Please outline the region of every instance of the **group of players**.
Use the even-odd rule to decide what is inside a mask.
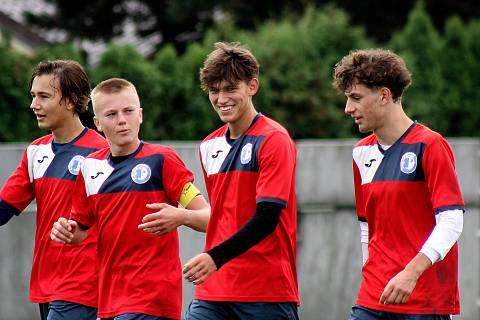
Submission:
[[[142,107],[134,84],[125,79],[113,78],[101,82],[91,92],[88,77],[79,63],[69,60],[46,61],[36,65],[31,78],[32,109],[41,128],[52,132],[28,145],[19,165],[0,191],[0,225],[21,213],[35,197],[37,204],[37,226],[30,289],[30,301],[39,304],[41,320],[79,319],[145,320],[181,318],[181,295],[182,277],[196,285],[195,297],[186,310],[185,320],[246,319],[298,319],[299,300],[296,266],[296,233],[297,217],[295,184],[296,148],[287,131],[278,123],[257,111],[252,101],[259,88],[259,65],[253,54],[240,44],[219,42],[207,57],[200,71],[201,86],[224,125],[210,134],[200,143],[199,152],[210,205],[193,184],[194,176],[171,147],[143,142],[138,136],[142,120]],[[450,319],[449,315],[460,313],[457,279],[457,240],[462,230],[464,205],[455,171],[453,153],[443,136],[406,117],[400,98],[412,79],[400,56],[385,50],[359,50],[346,55],[335,67],[334,85],[347,96],[345,112],[353,117],[361,132],[373,132],[355,146],[353,152],[354,183],[364,262],[360,292],[349,319]],[[205,250],[181,266],[177,229],[181,224],[206,234]],[[83,126],[78,115],[87,108],[91,97],[95,126],[104,136]]]

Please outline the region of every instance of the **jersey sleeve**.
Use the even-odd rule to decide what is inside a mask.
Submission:
[[[443,137],[439,137],[427,145],[422,161],[422,164],[424,169],[427,186],[430,192],[431,200],[435,214],[447,210],[459,209],[464,210],[464,200],[460,188],[457,176],[455,170],[454,156],[450,146]]]
[[[78,175],[76,180],[72,198],[72,206],[70,218],[78,222],[82,225],[88,227],[92,226],[94,222],[94,217],[88,199],[82,169]]]
[[[193,182],[194,178],[193,174],[185,165],[179,156],[173,150],[165,154],[163,170],[162,174],[163,178],[164,190],[168,198],[175,204],[179,203],[182,193],[184,188],[187,183]]]
[[[360,172],[358,167],[355,161],[353,161],[353,172],[354,182],[355,200],[357,216],[359,221],[367,222],[367,217],[365,209],[362,189]]]
[[[27,151],[25,150],[21,161],[16,169],[8,179],[0,192],[0,198],[11,206],[15,208],[20,212],[23,211],[34,198],[35,194],[33,180],[31,181],[28,168],[28,160]]]
[[[288,200],[290,197],[291,187],[294,182],[295,177],[296,159],[296,149],[294,144],[288,135],[279,132],[273,134],[266,138],[259,150],[259,175],[256,186],[256,202],[272,202],[280,204],[284,207],[288,207]]]

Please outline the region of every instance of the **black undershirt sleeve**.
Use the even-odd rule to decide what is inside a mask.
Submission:
[[[20,211],[6,202],[1,199],[0,200],[0,226],[5,224],[15,215],[19,215]]]
[[[280,214],[284,206],[280,204],[272,202],[259,202],[256,207],[256,211],[252,217],[244,226],[228,239],[207,251],[207,252],[212,258],[217,268],[218,269],[226,263],[243,253],[264,239],[274,231],[278,223],[280,216]]]

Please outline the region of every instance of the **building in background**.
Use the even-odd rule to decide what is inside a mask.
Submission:
[[[22,52],[30,55],[34,54],[36,48],[50,44],[63,43],[68,41],[68,34],[61,30],[48,30],[30,26],[26,23],[25,12],[31,12],[35,14],[47,13],[50,14],[55,12],[55,6],[44,0],[2,0],[0,3],[0,39],[7,37],[14,48]],[[136,27],[134,23],[127,19],[122,26],[122,32],[120,36],[113,38],[111,42],[123,44],[132,44],[142,54],[146,56],[154,55],[156,46],[162,41],[162,37],[160,33],[155,33],[146,37],[140,38],[136,33]],[[89,64],[94,65],[99,61],[101,55],[106,49],[107,43],[101,40],[83,40],[73,39],[74,44],[86,52]],[[129,1],[128,5],[133,10],[141,10],[141,4],[135,1]]]

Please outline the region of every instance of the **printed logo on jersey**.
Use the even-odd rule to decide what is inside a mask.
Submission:
[[[37,161],[38,163],[42,163],[46,160],[44,159],[48,159],[48,156],[42,156],[40,160],[39,158]]]
[[[99,176],[105,174],[101,171],[97,172],[95,175],[91,175],[90,178],[93,179],[97,179]]]
[[[353,149],[353,158],[360,172],[361,180],[362,185],[367,183],[371,183],[380,165],[383,160],[384,156],[379,150],[378,146],[376,145],[358,146]]]
[[[83,166],[85,159],[86,158],[80,155],[75,155],[70,161],[68,165],[68,169],[70,173],[76,176],[77,176]]]
[[[27,147],[28,170],[30,181],[31,182],[35,179],[41,178],[45,176],[48,169],[55,157],[55,155],[52,150],[50,142],[49,144],[31,145]],[[62,167],[64,172],[66,170],[66,163]]]
[[[223,150],[217,150],[215,154],[210,156],[215,159],[216,158],[218,157],[221,152],[223,152]]]
[[[246,164],[250,162],[252,158],[252,147],[253,147],[251,143],[246,143],[248,144],[244,145],[241,151],[241,155],[240,160],[242,164]]]
[[[408,174],[410,174],[414,172],[417,166],[417,157],[415,153],[412,152],[408,152],[402,155],[400,162],[400,169],[403,173]]]
[[[150,179],[151,175],[151,169],[148,165],[144,164],[138,164],[132,169],[131,173],[131,177],[134,182],[138,184],[143,184],[147,182]]]
[[[375,163],[376,159],[370,159],[369,163],[365,163],[366,168],[367,167],[371,167],[374,161]]]
[[[203,165],[204,169],[208,175],[214,174],[219,172],[221,167],[231,148],[224,136],[203,142],[200,146],[200,151]]]

